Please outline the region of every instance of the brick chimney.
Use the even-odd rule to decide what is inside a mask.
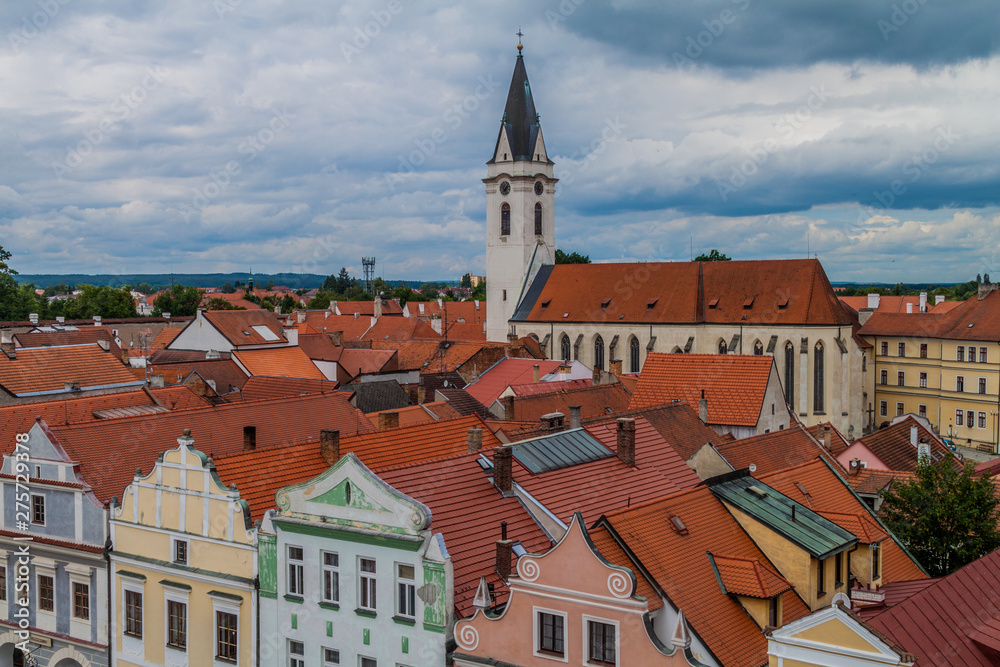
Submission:
[[[623,360],[610,360],[609,370],[611,374],[616,375],[621,375],[623,372]]]
[[[572,371],[571,364],[567,361],[560,366],[559,371],[562,377],[560,379],[565,381],[570,379]]]
[[[570,416],[569,427],[572,429],[581,428],[581,410],[582,406],[578,405],[569,405]]]
[[[532,368],[532,383],[540,383],[540,365],[536,363]]]
[[[991,292],[997,289],[998,285],[995,283],[980,283],[978,287],[978,300],[980,301],[984,299]]]
[[[162,388],[164,385],[164,376],[161,372],[160,374],[151,374],[149,377],[149,384],[150,388]]]
[[[65,391],[81,391],[80,381],[66,381],[64,384]]]
[[[514,407],[514,396],[507,396],[500,399],[504,410],[504,420],[512,420],[515,418]]]
[[[12,339],[12,333],[9,331],[3,331],[0,335],[0,349],[9,359],[14,360],[16,359],[16,353],[15,346]]]
[[[635,418],[619,418],[617,421],[617,455],[626,465],[635,466]]]
[[[331,429],[322,429],[320,433],[320,453],[324,460],[331,466],[340,459],[339,448],[339,430]]]
[[[426,399],[426,388],[423,383],[423,379],[421,376],[420,383],[417,387],[417,397],[416,404],[423,404]]]
[[[330,335],[332,341],[335,346],[342,346],[343,338],[343,331],[333,331]]]
[[[382,430],[394,429],[399,427],[399,413],[395,411],[385,412],[379,413],[379,429]]]
[[[705,396],[704,390],[701,390],[701,396],[699,400],[698,407],[698,412],[699,418],[704,424],[708,424],[708,402]]]
[[[494,458],[493,462],[494,466],[494,484],[501,492],[504,497],[510,497],[514,495],[513,489],[512,468],[512,448],[508,445],[494,448]]]
[[[480,451],[482,448],[482,429],[478,427],[473,427],[468,430],[468,451],[470,452]]]
[[[823,439],[824,445],[827,451],[832,451],[832,428],[830,423],[823,424]]]
[[[296,322],[299,324],[305,323],[307,320],[307,315],[306,311],[302,310],[296,310]]]
[[[861,469],[861,462],[859,458],[855,458],[850,460],[849,464],[849,468],[848,472],[849,476],[856,476]]]
[[[244,426],[243,431],[243,452],[254,451],[256,448],[256,426]]]
[[[549,432],[556,432],[564,430],[565,424],[565,415],[560,412],[553,412],[541,416],[540,420],[543,429]]]
[[[496,570],[500,577],[506,582],[509,578],[511,574],[511,563],[513,552],[513,542],[507,538],[507,521],[501,522],[501,539],[496,542]]]

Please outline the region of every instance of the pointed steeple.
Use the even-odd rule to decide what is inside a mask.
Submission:
[[[679,610],[675,628],[670,641],[675,649],[689,649],[692,643],[692,637],[683,612]]]
[[[492,601],[485,575],[482,576],[479,583],[473,604],[473,607],[484,612],[492,607]]]
[[[495,150],[491,163],[500,160],[531,161],[541,154],[537,149],[537,144],[540,134],[540,120],[536,110],[524,64],[523,56],[520,52],[523,45],[519,44],[517,57]],[[503,156],[509,151],[510,157]],[[542,160],[548,162],[547,156]]]

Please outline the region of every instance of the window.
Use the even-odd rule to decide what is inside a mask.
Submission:
[[[562,656],[565,650],[565,631],[564,624],[565,620],[563,616],[542,612],[538,612],[538,648],[539,652],[552,654]]]
[[[928,345],[925,343],[921,343],[919,348],[920,352],[919,354],[921,359],[922,358],[927,358],[928,354]]]
[[[90,615],[89,585],[77,582],[73,582],[72,586],[73,596],[73,617],[89,621]]]
[[[41,611],[46,611],[50,612],[54,611],[54,581],[53,577],[45,575],[40,575],[37,577],[38,591],[38,609]]]
[[[898,371],[897,374],[897,385],[900,386],[904,386],[905,384],[905,372],[903,371]]]
[[[843,585],[843,552],[835,554],[835,586],[839,587]]]
[[[507,300],[507,292],[505,288],[502,292],[502,300],[505,301]]]
[[[305,657],[305,648],[303,642],[293,640],[289,640],[288,645],[288,667],[306,667]]]
[[[188,542],[185,540],[174,540],[174,554],[173,562],[180,564],[188,564]]]
[[[887,416],[887,401],[880,401],[880,416]]]
[[[922,404],[918,404],[918,416],[925,417],[926,417],[926,405]]]
[[[979,363],[987,363],[988,358],[987,347],[979,347]]]
[[[216,657],[220,659],[234,662],[238,660],[237,644],[237,636],[238,618],[236,614],[220,611],[216,611]]]
[[[959,345],[956,349],[956,360],[962,362],[960,361],[964,361],[965,347],[964,345]]]
[[[359,582],[360,584],[359,607],[363,609],[372,610],[376,610],[376,563],[374,559],[360,558],[360,573]]]
[[[589,639],[588,658],[589,662],[608,664],[612,665],[616,664],[616,627],[612,624],[595,621],[588,621],[588,635]]]
[[[186,649],[186,644],[187,634],[186,630],[187,624],[187,604],[185,603],[173,600],[167,600],[167,613],[168,617],[167,630],[167,644],[172,647],[183,650]]]
[[[967,353],[967,362],[976,362],[976,350],[975,346],[969,346]]]
[[[919,388],[927,388],[927,372],[919,372]]]
[[[727,344],[725,340],[720,340],[718,344],[718,352],[720,355],[724,355],[728,353],[728,348]]]
[[[966,416],[966,425],[970,428],[974,427],[975,421],[975,411],[967,411]]]
[[[327,648],[323,648],[323,667],[333,667],[341,665],[339,650]]]
[[[142,625],[143,620],[142,607],[142,593],[134,591],[125,590],[125,634],[135,637],[141,638],[143,634]]]
[[[885,385],[889,384],[888,383],[888,370],[884,369],[880,371],[880,384]]]
[[[304,596],[304,556],[302,547],[288,545],[287,549],[288,572],[287,587],[287,594],[295,596]]]
[[[414,565],[397,564],[397,615],[405,617],[412,618],[416,616],[415,601],[415,592]]]
[[[905,357],[905,346],[906,346],[905,342],[899,342],[897,346],[897,356],[900,357]]]
[[[536,203],[534,211],[534,232],[536,236],[542,235],[542,207],[541,203]]]
[[[7,585],[6,568],[5,566],[0,565],[0,601],[7,601],[7,594],[6,587]]]
[[[882,342],[881,343],[881,356],[888,356],[888,342],[884,341]]]
[[[638,339],[634,337],[632,337],[629,344],[630,346],[630,371],[637,374],[640,370],[640,347]]]
[[[881,552],[881,546],[879,543],[871,544],[872,566],[872,580],[880,578]]]
[[[779,627],[778,608],[778,598],[770,598],[768,601],[768,609],[769,625],[773,627]]]
[[[505,202],[501,207],[501,230],[500,232],[501,236],[510,236],[510,206]]]
[[[986,412],[980,411],[978,414],[978,428],[986,429]]]
[[[956,392],[964,392],[964,376],[956,376]]]
[[[323,551],[322,556],[323,598],[323,602],[334,603],[339,603],[339,555],[336,553]]]
[[[794,358],[795,355],[793,342],[788,341],[785,346],[784,365],[784,390],[786,403],[794,408]]]
[[[604,370],[604,342],[602,337],[599,335],[595,338],[594,347],[594,370]]]
[[[360,667],[377,667],[377,663],[376,659],[364,657],[360,657]]]
[[[562,337],[560,346],[561,348],[561,359],[564,361],[571,361],[571,348],[569,336],[565,334]]]
[[[758,340],[754,345],[754,355],[759,356],[763,355],[764,348],[762,342]]]
[[[986,378],[979,378],[978,383],[978,394],[987,394],[987,389]]]
[[[32,505],[32,523],[38,525],[45,525],[45,497],[40,495],[31,495]]]
[[[817,570],[817,596],[821,596],[825,595],[825,561],[821,559],[818,559]]]
[[[962,426],[963,424],[964,411],[960,409],[956,410],[955,421],[955,426]]]
[[[819,341],[814,348],[814,387],[813,391],[814,395],[814,412],[822,413],[824,409],[824,358],[824,345]]]
[[[901,402],[897,402],[896,405],[896,416],[900,416],[904,414],[904,404]]]

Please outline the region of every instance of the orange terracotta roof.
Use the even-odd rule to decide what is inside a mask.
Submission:
[[[546,393],[533,393],[528,395],[514,396],[514,419],[525,421],[539,420],[542,415],[560,411],[568,418],[570,413],[569,406],[574,405],[581,406],[581,414],[583,418],[609,415],[626,410],[632,395],[619,383],[570,389],[559,389]],[[538,383],[540,384],[562,385],[562,382]]]
[[[71,381],[79,382],[81,390],[129,385],[137,382],[136,378],[121,361],[109,352],[105,352],[97,343],[55,347],[21,348],[16,349],[16,359],[9,359],[6,354],[0,354],[0,387],[14,395],[25,396],[41,392],[52,393],[65,391],[65,383]]]
[[[203,318],[214,327],[234,346],[248,346],[270,344],[282,344],[287,342],[282,331],[282,326],[276,315],[272,312],[261,310],[248,310],[244,311],[203,311]],[[255,329],[254,326],[262,326],[270,330],[277,340],[270,340]],[[187,326],[199,326],[197,318]],[[176,337],[170,346],[177,342]]]
[[[846,481],[858,494],[876,495],[898,478],[909,479],[913,478],[915,474],[898,471],[885,471],[864,468],[846,476]]]
[[[649,581],[634,565],[625,552],[606,530],[599,528],[589,530],[590,538],[598,552],[609,562],[616,565],[632,569],[637,581],[636,595],[647,599],[650,612],[663,607],[663,601]]]
[[[981,300],[977,297],[973,297],[955,306],[941,309],[942,304],[928,313],[902,314],[875,312],[861,328],[859,333],[864,336],[890,336],[932,338],[939,338],[952,340],[995,341],[1000,340],[1000,291],[995,290],[990,292]]]
[[[381,317],[362,335],[361,340],[383,341],[388,340],[403,340],[422,339],[441,340],[442,338],[434,329],[424,322],[412,318],[392,317]]]
[[[824,449],[814,441],[805,428],[796,422],[790,428],[717,444],[716,449],[736,471],[754,466],[754,475],[758,477],[804,463],[809,462],[826,453]],[[837,461],[831,454],[830,460]]]
[[[195,362],[163,363],[154,362],[149,368],[150,374],[162,374],[166,383],[179,383],[184,381],[192,372],[196,372],[207,381],[215,382],[218,393],[227,393],[232,387],[238,390],[244,386],[248,377],[238,365],[229,358],[214,360],[203,360]],[[143,378],[145,369],[133,369],[139,371],[138,375]]]
[[[83,326],[73,330],[64,330],[49,332],[23,332],[13,334],[14,341],[20,347],[29,348],[49,346],[61,346],[94,343],[103,340],[108,341],[111,353],[120,359],[121,350],[110,328],[106,326]]]
[[[329,333],[302,333],[300,329],[298,345],[307,355],[311,359],[315,361],[339,361],[344,349],[342,346],[335,345]],[[309,325],[296,325],[300,327]]]
[[[318,332],[325,334],[332,334],[336,332],[342,332],[342,341],[358,341],[372,325],[372,318],[367,316],[355,317],[351,315],[339,316],[328,310],[310,310],[305,312],[306,323]]]
[[[233,357],[250,376],[258,375],[273,377],[287,377],[307,379],[324,380],[325,376],[301,349],[296,346],[281,347],[247,350],[238,350],[233,352]]]
[[[372,349],[393,349],[398,351],[400,370],[419,370],[423,373],[433,373],[452,372],[463,368],[475,357],[485,350],[492,350],[498,357],[502,357],[506,346],[500,343],[457,341],[446,341],[440,340],[402,340],[396,341],[372,340]],[[473,368],[472,372],[479,372]]]
[[[615,416],[640,416],[647,420],[667,441],[685,461],[691,458],[705,445],[709,443],[716,445],[731,441],[732,438],[721,435],[710,427],[702,423],[695,411],[684,403],[679,402],[621,413]]]
[[[879,296],[879,305],[875,312],[886,313],[901,313],[906,314],[906,308],[907,304],[912,304],[913,310],[918,312],[919,304],[919,296],[889,296]],[[861,296],[838,296],[839,300],[846,305],[857,311],[868,308],[868,298],[866,294]],[[934,304],[930,300],[927,305],[930,309]]]
[[[650,353],[647,357],[630,408],[635,409],[665,404],[680,399],[697,411],[702,390],[708,402],[708,422],[712,424],[755,426],[759,420],[768,383],[774,361],[773,357],[765,355],[713,355]]]
[[[366,415],[377,429],[379,422],[379,415],[389,411],[398,413],[400,427],[413,426],[444,420],[458,419],[462,416],[444,401],[437,401],[424,404],[377,412]]]
[[[839,302],[820,263],[813,259],[710,262],[564,264],[541,268],[528,292],[529,296],[514,315],[513,321],[552,322],[591,322],[638,323],[821,324],[848,325],[855,319],[851,311]],[[629,285],[637,282],[643,286],[639,289],[614,290],[615,285]]]
[[[691,628],[704,642],[719,663],[734,667],[758,667],[767,663],[767,641],[763,634],[738,601],[722,593],[708,552],[725,554],[729,557],[770,563],[708,487],[700,486],[693,489],[607,515],[598,524],[606,530],[612,530],[649,574],[658,589],[676,606],[682,610]],[[782,593],[783,619],[786,624],[807,615],[809,610],[794,591]],[[683,534],[674,527],[672,516],[678,517],[684,526]]]
[[[171,328],[167,327],[160,330],[153,339],[151,346],[154,349],[165,349],[169,344],[183,329],[177,328]]]
[[[266,510],[274,507],[274,496],[279,488],[314,477],[330,467],[320,453],[319,428],[310,441],[303,442],[304,437],[295,444],[256,450],[252,452],[232,451],[214,458],[220,478],[227,484],[235,483],[241,492],[241,498],[248,502],[252,517],[260,518]],[[468,430],[475,426],[482,427],[483,422],[475,416],[383,431],[376,430],[369,420],[362,415],[367,432],[357,435],[342,434],[340,438],[340,455],[352,452],[358,456],[366,466],[373,470],[445,457],[468,450]],[[483,448],[488,449],[501,444],[492,433],[483,429]],[[320,428],[335,428],[333,424]]]
[[[537,364],[540,370],[540,376],[544,376],[555,371],[562,365],[562,361],[538,359],[523,359],[507,358],[501,360],[485,372],[474,382],[464,388],[467,392],[486,407],[491,406],[509,386],[523,384],[531,382],[533,378],[533,367]]]
[[[880,527],[869,513],[857,513],[829,512],[819,511],[820,515],[852,533],[857,538],[861,544],[876,544],[889,537],[889,533]]]
[[[485,325],[480,323],[472,323],[450,322],[446,333],[448,340],[461,341],[485,342],[487,338],[485,330]]]
[[[375,305],[374,300],[368,301],[341,301],[331,302],[332,307],[335,303],[337,309],[341,315],[347,315],[352,316],[356,313],[361,315],[370,317],[374,315]],[[381,316],[403,315],[403,311],[402,307],[392,299],[381,299]]]
[[[918,458],[918,450],[911,442],[911,428],[917,427],[917,441],[926,440],[930,446],[932,456],[937,461],[943,461],[950,451],[938,440],[936,435],[927,430],[911,416],[858,439],[892,470],[911,472],[916,470]]]
[[[373,430],[367,419],[349,404],[347,397],[337,391],[282,399],[220,404],[209,407],[173,411],[141,416],[106,419],[67,425],[51,425],[51,431],[70,457],[80,463],[83,477],[102,501],[121,495],[126,485],[131,483],[136,467],[149,471],[159,454],[176,446],[176,438],[186,428],[190,428],[198,450],[217,455],[242,451],[244,426],[255,426],[258,448],[302,441],[311,436],[318,440],[320,429],[339,428],[343,434]]]
[[[337,383],[323,380],[278,377],[254,376],[248,378],[241,390],[243,400],[248,401],[295,396],[334,391],[338,387]]]
[[[463,319],[465,324],[483,324],[486,320],[486,313],[487,303],[483,299],[477,303],[473,300],[461,301],[442,301],[441,305],[436,300],[425,302],[408,302],[407,307],[410,317],[430,319],[434,314],[443,317],[447,314],[448,323],[459,323]]]
[[[768,599],[779,595],[794,588],[789,582],[769,567],[754,559],[735,558],[719,555],[711,555],[723,586],[728,594],[755,598]]]
[[[346,348],[341,355],[338,363],[352,378],[362,374],[376,373],[383,371],[398,370],[397,352],[393,350],[374,350],[368,349]]]
[[[823,428],[828,425],[830,426],[831,439],[829,451],[835,456],[838,456],[845,451],[851,444],[843,435],[840,431],[829,422],[826,422],[805,427],[808,432],[818,442],[822,443],[825,449],[824,433]]]
[[[562,390],[575,389],[593,386],[593,380],[589,378],[585,379],[567,380],[561,380],[513,385],[509,386],[515,396],[524,396],[532,394],[545,394]]]

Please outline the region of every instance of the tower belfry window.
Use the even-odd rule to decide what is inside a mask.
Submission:
[[[510,236],[510,208],[509,204],[505,203],[501,207],[501,228],[500,232],[501,236]]]
[[[536,203],[534,211],[534,234],[537,236],[542,235],[542,207],[541,203]]]

